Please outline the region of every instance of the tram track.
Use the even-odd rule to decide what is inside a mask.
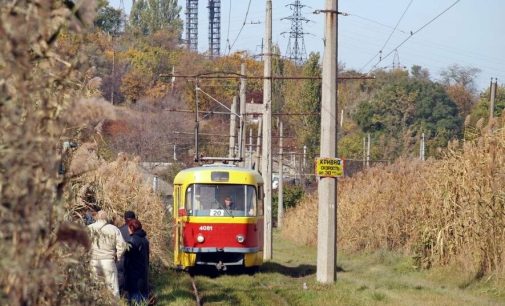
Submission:
[[[195,297],[196,304],[197,306],[201,306],[202,304],[201,298],[200,298],[199,294],[194,277],[195,276],[190,276],[191,283],[193,291],[193,293]]]

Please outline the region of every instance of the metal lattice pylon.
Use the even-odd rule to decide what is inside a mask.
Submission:
[[[300,0],[295,0],[294,3],[288,4],[293,13],[288,17],[282,18],[282,20],[286,19],[291,21],[291,28],[289,32],[284,32],[281,34],[289,34],[289,37],[286,55],[289,59],[293,60],[297,64],[303,64],[306,58],[306,53],[304,39],[304,35],[309,33],[303,32],[303,23],[309,22],[310,20],[302,16],[302,8],[306,6],[301,4]]]
[[[198,0],[186,0],[186,40],[187,48],[192,51],[197,52],[198,48]]]
[[[220,55],[220,47],[221,25],[221,0],[208,0],[209,18],[209,37],[208,35],[209,43],[209,55],[212,57],[216,57]]]

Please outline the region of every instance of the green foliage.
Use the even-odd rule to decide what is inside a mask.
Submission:
[[[345,136],[339,139],[338,146],[338,153],[339,157],[344,158],[362,158],[363,154],[363,139],[364,135],[361,133],[354,133]]]
[[[424,133],[428,140],[428,149],[445,146],[450,139],[460,136],[462,122],[456,104],[449,98],[441,85],[422,79],[401,77],[396,80],[382,87],[370,100],[362,102],[354,115],[354,119],[364,132],[373,134],[376,139],[380,134],[386,138],[390,138],[387,142],[395,147],[391,148],[395,156],[406,155],[413,151],[415,142],[412,138]]]
[[[319,150],[319,135],[321,131],[321,121],[319,116],[315,115],[308,115],[306,116],[302,116],[300,122],[300,129],[298,129],[298,136],[302,144],[307,146],[307,154],[310,156],[315,156]],[[298,102],[300,105],[300,111],[306,113],[314,113],[318,114],[321,110],[321,80],[303,80],[302,87]],[[303,75],[310,77],[317,77],[321,76],[321,68],[319,64],[319,53],[310,53],[309,57],[303,68]]]
[[[303,186],[286,184],[284,182],[283,189],[283,203],[284,209],[294,208],[301,200],[305,193],[302,187]],[[278,194],[277,190],[272,193],[272,217],[276,220],[278,213]]]
[[[284,104],[284,96],[283,94],[285,82],[284,80],[277,80],[272,83],[272,112],[280,112]],[[284,60],[279,56],[273,56],[272,59],[272,76],[284,76],[285,65]],[[280,54],[280,50],[277,44],[272,49],[272,54]]]
[[[122,29],[123,24],[122,19],[123,21],[124,14],[121,9],[116,9],[111,6],[106,2],[105,5],[99,8],[96,16],[94,21],[94,25],[99,28],[103,31],[110,34],[114,36],[118,35]]]
[[[182,22],[179,17],[181,9],[178,5],[176,0],[137,0],[132,8],[130,15],[130,25],[133,30],[144,35],[152,34],[163,29],[169,29],[180,30],[182,26]]]
[[[490,93],[488,89],[481,94],[479,102],[476,104],[471,113],[472,124],[475,124],[479,119],[483,118],[487,121],[489,117]],[[496,117],[500,116],[505,109],[505,85],[500,85],[502,86],[497,86],[497,90],[495,98],[495,102],[494,115]]]
[[[170,166],[169,167],[165,172],[161,174],[161,178],[168,182],[168,183],[172,184],[174,179],[178,172],[179,172],[185,168],[184,164],[180,163],[175,163]]]
[[[417,65],[413,65],[411,68],[411,74],[413,78],[423,80],[429,80],[429,71],[425,68],[420,67],[422,66]]]

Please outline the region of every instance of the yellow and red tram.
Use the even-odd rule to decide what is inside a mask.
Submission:
[[[173,212],[176,223],[175,231],[174,258],[175,265],[179,268],[184,269],[200,266],[214,266],[219,270],[225,270],[230,266],[249,268],[259,267],[263,261],[263,181],[261,175],[256,171],[227,164],[211,164],[198,167],[186,169],[178,173],[174,180]],[[225,203],[225,199],[232,202],[229,207]]]

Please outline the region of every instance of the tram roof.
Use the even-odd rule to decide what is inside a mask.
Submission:
[[[234,165],[217,163],[215,164],[209,164],[197,167],[188,168],[179,172],[174,179],[174,184],[206,183],[241,184],[252,184],[263,183],[262,176],[256,171],[251,169],[239,167]],[[229,180],[225,181],[213,180],[211,178],[213,172],[225,172],[229,173]]]

